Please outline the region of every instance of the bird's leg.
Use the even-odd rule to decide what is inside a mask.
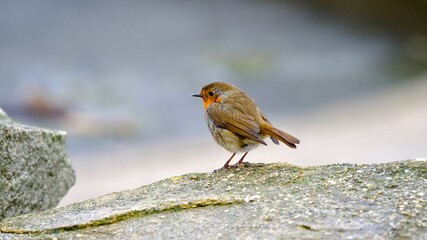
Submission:
[[[230,166],[228,167],[235,168],[239,167],[242,163],[245,157],[248,153],[249,152],[246,152],[237,163]]]
[[[224,166],[220,168],[213,171],[215,173],[221,171],[219,170],[230,168],[229,162],[230,164],[230,162],[236,154],[235,152],[227,161],[224,165]]]
[[[248,153],[249,152],[246,152],[237,163],[237,165],[241,164],[243,161],[245,157]]]
[[[230,162],[236,154],[235,152],[227,161],[224,165],[223,167],[224,169],[229,168],[229,164]]]

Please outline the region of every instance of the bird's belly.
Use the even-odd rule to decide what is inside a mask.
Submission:
[[[255,148],[259,145],[259,143],[250,139],[242,137],[226,129],[220,128],[216,126],[211,122],[207,120],[208,127],[213,137],[217,144],[218,144],[228,151],[233,153],[242,152],[247,152]]]

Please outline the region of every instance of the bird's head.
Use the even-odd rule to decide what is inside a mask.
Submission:
[[[207,85],[206,85],[201,89],[200,94],[195,94],[191,96],[195,97],[199,97],[202,98],[205,110],[211,103],[218,102],[219,102],[228,96],[229,93],[235,88],[233,85],[221,82],[214,82]]]

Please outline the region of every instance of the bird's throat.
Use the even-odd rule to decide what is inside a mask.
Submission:
[[[206,110],[209,106],[211,104],[215,102],[219,102],[222,100],[220,99],[222,98],[218,97],[215,99],[211,98],[203,99],[204,110]]]

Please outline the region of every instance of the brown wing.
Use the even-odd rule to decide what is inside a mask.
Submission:
[[[270,121],[269,121],[265,115],[258,109],[259,112],[264,121],[271,125]],[[274,144],[275,143],[277,145],[279,145],[279,141],[275,138],[274,137],[270,137]]]
[[[254,117],[246,113],[249,109],[245,109],[245,105],[234,107],[230,104],[227,104],[227,108],[221,107],[220,104],[222,103],[214,103],[209,106],[206,111],[210,119],[217,127],[221,128],[226,129],[236,134],[249,139],[253,140],[262,144],[267,145],[259,135],[260,131],[260,125],[256,122]]]

